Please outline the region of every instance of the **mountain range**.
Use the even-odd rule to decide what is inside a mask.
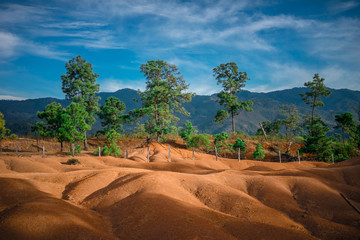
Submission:
[[[244,90],[237,95],[240,100],[252,100],[254,103],[253,108],[254,112],[241,112],[236,118],[236,130],[240,130],[250,134],[254,134],[258,128],[260,122],[268,120],[272,121],[277,118],[282,118],[280,111],[280,105],[285,104],[295,104],[302,115],[310,113],[311,108],[303,102],[299,94],[307,92],[307,88],[295,88],[264,93],[257,93]],[[10,129],[12,133],[22,136],[30,134],[32,125],[39,120],[36,115],[37,111],[43,111],[46,105],[52,102],[61,103],[64,108],[71,102],[67,100],[52,98],[38,98],[40,99],[16,100],[0,100],[0,111],[4,114],[6,122],[6,127]],[[180,119],[178,126],[182,126],[187,119],[192,122],[194,127],[201,132],[212,134],[224,131],[231,132],[231,121],[230,119],[223,124],[212,122],[216,112],[220,109],[220,105],[216,102],[217,98],[216,94],[211,95],[198,95],[193,98],[191,102],[184,104],[185,109],[191,113],[189,117],[178,115]],[[356,91],[347,89],[331,89],[331,95],[327,98],[323,99],[325,106],[316,108],[316,112],[331,129],[335,124],[334,115],[350,111],[357,119],[357,110],[360,103],[360,91]],[[121,89],[115,92],[102,92],[98,94],[101,98],[100,105],[104,104],[106,99],[111,96],[117,97],[124,102],[128,111],[141,106],[141,103],[133,100],[140,98],[136,90],[130,89]],[[100,122],[98,120],[93,126],[92,134],[101,128]],[[133,125],[128,125],[124,127],[127,132],[131,132]]]

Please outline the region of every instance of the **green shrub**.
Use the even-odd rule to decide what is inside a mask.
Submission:
[[[233,149],[236,151],[238,151],[239,147],[241,152],[245,152],[245,142],[243,141],[239,138],[237,140],[236,138],[235,144],[234,142]]]
[[[348,159],[354,156],[356,156],[356,148],[351,144],[347,143],[344,148],[343,143],[338,142],[334,145],[333,146],[334,158],[334,162],[340,162]]]
[[[200,149],[207,151],[210,149],[210,142],[208,136],[205,134],[199,134],[192,137],[189,143],[189,147],[192,147]]]
[[[15,134],[12,134],[7,138],[10,140],[15,140],[19,137]]]
[[[253,152],[254,159],[264,159],[265,155],[265,151],[263,150],[262,149],[262,145],[261,147],[260,143],[257,143],[256,149],[254,153]]]
[[[69,159],[66,163],[68,165],[73,165],[80,164],[80,161],[78,159],[72,158],[73,159]]]

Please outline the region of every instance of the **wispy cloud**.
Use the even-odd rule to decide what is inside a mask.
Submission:
[[[98,81],[100,84],[100,91],[107,92],[112,92],[125,88],[129,88],[137,90],[139,89],[143,91],[144,89],[145,91],[145,83],[144,79],[139,80],[135,79],[135,80],[128,79],[122,80],[124,79],[109,78],[105,78],[107,79],[101,79]]]
[[[0,100],[26,100],[26,98],[18,97],[7,95],[0,95]]]
[[[356,7],[359,6],[360,3],[355,1],[332,1],[328,4],[330,12],[333,14],[338,14],[347,11]]]

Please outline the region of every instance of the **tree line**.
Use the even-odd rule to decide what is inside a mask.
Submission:
[[[133,124],[141,119],[146,119],[145,124],[138,124],[136,129],[154,137],[158,141],[171,132],[175,132],[181,136],[188,147],[202,147],[206,149],[209,144],[209,140],[206,134],[197,134],[191,123],[187,121],[183,128],[176,128],[176,124],[180,119],[173,114],[178,113],[188,116],[189,114],[182,104],[190,101],[196,94],[188,91],[189,87],[177,67],[162,60],[150,60],[140,66],[140,70],[144,75],[146,79],[144,91],[138,91],[141,103],[141,107],[132,110],[125,114],[126,105],[115,97],[109,97],[103,106],[99,106],[100,97],[95,96],[99,91],[99,86],[96,82],[99,75],[94,72],[92,65],[79,55],[65,64],[66,73],[61,75],[62,85],[62,90],[67,100],[71,100],[71,104],[65,108],[54,102],[46,106],[44,110],[36,114],[41,121],[37,122],[31,129],[39,136],[56,138],[60,143],[60,150],[63,151],[63,143],[67,142],[75,144],[75,154],[83,149],[88,150],[87,133],[95,122],[97,117],[101,118],[103,130],[98,133],[105,135],[107,144],[101,151],[106,155],[120,155],[120,149],[117,142],[123,132],[123,124]],[[295,105],[282,105],[280,113],[284,118],[271,121],[265,121],[261,124],[263,129],[258,129],[257,136],[263,133],[278,136],[282,127],[284,127],[286,136],[292,138],[296,136],[303,136],[304,147],[299,150],[303,153],[315,154],[318,159],[329,161],[329,157],[335,153],[337,160],[343,160],[354,154],[356,148],[360,149],[360,124],[354,121],[352,113],[345,113],[336,115],[337,128],[341,130],[342,145],[337,141],[338,135],[328,137],[329,128],[316,114],[316,108],[324,106],[322,97],[328,97],[331,93],[324,83],[325,79],[315,74],[312,80],[304,84],[309,90],[300,96],[311,108],[311,115],[305,115],[302,120]],[[213,75],[222,89],[217,95],[221,108],[214,117],[214,121],[222,124],[231,117],[232,127],[232,135],[236,135],[236,127],[235,118],[242,111],[252,112],[253,101],[240,101],[237,96],[249,79],[246,72],[241,72],[235,62],[221,64],[213,69]],[[244,151],[245,147],[245,142],[241,138],[236,139],[234,144],[225,143],[230,136],[226,133],[221,133],[214,136],[214,144],[219,151],[234,150]],[[1,113],[0,118],[0,150],[1,148],[1,141],[9,131],[5,127],[5,123]],[[261,152],[260,144],[256,147]],[[258,158],[264,158],[261,153]],[[79,142],[84,142],[81,147]],[[344,137],[348,136],[347,142]]]

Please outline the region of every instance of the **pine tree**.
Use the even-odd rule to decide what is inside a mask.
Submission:
[[[215,116],[214,121],[222,123],[231,115],[232,123],[232,130],[235,135],[235,121],[234,117],[239,114],[241,110],[249,111],[251,112],[254,110],[250,107],[254,104],[251,100],[245,101],[238,101],[236,94],[240,92],[242,87],[244,87],[247,80],[251,80],[247,76],[247,72],[239,72],[237,64],[233,62],[229,62],[231,63],[221,64],[217,67],[213,69],[214,76],[217,80],[217,85],[222,84],[223,90],[217,95],[219,99],[218,102],[226,109],[220,109]]]
[[[299,150],[303,152],[317,155],[317,159],[321,161],[325,161],[329,162],[331,158],[332,149],[331,148],[331,139],[326,135],[329,130],[329,129],[323,121],[319,118],[314,118],[313,123],[312,125],[308,125],[306,126],[308,133],[308,134],[304,136],[304,147]]]
[[[65,65],[66,73],[61,76],[62,80],[62,89],[66,96],[66,99],[71,100],[76,103],[83,105],[87,113],[86,122],[90,127],[95,123],[95,113],[99,110],[98,103],[100,97],[95,96],[99,91],[99,84],[96,84],[96,79],[100,76],[93,72],[93,68],[91,64],[84,59],[79,55],[73,58]],[[84,147],[86,151],[88,148],[87,144],[86,131],[82,134],[84,134]]]
[[[281,121],[281,124],[285,126],[286,134],[286,136],[293,136],[297,134],[297,133],[301,128],[299,124],[300,122],[300,116],[298,110],[294,104],[290,105],[282,105],[279,107],[283,109],[280,110],[281,114],[286,118]]]
[[[314,124],[315,108],[318,107],[324,106],[324,103],[322,101],[322,96],[327,97],[331,94],[331,90],[327,89],[324,83],[325,79],[324,78],[320,78],[318,73],[314,75],[313,80],[308,82],[304,83],[304,86],[310,88],[310,91],[305,93],[306,94],[300,94],[304,102],[312,107],[311,121],[311,125],[313,125]]]
[[[345,132],[349,134],[351,134],[351,131],[353,131],[355,124],[355,123],[353,120],[353,116],[351,113],[347,112],[344,113],[335,115],[335,120],[337,123],[337,125],[333,128],[337,129],[341,128],[342,132],[342,141],[344,148],[345,146]]]
[[[141,65],[141,71],[146,77],[146,90],[143,92],[139,92],[140,97],[141,95],[142,107],[134,110],[129,113],[132,119],[139,119],[147,115],[148,119],[145,124],[146,129],[148,133],[156,135],[158,142],[160,136],[168,133],[170,124],[178,121],[179,119],[173,115],[175,111],[188,116],[189,114],[180,104],[191,101],[191,98],[196,94],[187,91],[189,85],[187,85],[178,69],[175,65],[169,64],[162,60],[151,60],[146,63]]]
[[[262,145],[261,147],[260,143],[257,143],[256,149],[255,150],[253,154],[255,160],[256,159],[264,159],[265,156],[265,152],[266,151],[262,150]]]

